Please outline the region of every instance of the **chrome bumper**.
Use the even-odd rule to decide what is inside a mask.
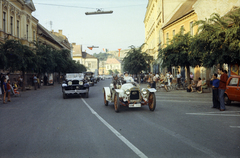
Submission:
[[[64,90],[63,92],[66,94],[77,94],[86,93],[89,91],[86,89],[84,90]]]

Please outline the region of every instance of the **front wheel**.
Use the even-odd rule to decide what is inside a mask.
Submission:
[[[63,93],[63,99],[66,99],[67,97],[65,93]]]
[[[150,93],[149,96],[148,101],[149,109],[150,111],[154,111],[156,107],[156,100],[155,93]]]
[[[119,100],[119,94],[117,93],[115,93],[114,100],[114,106],[115,112],[119,112],[120,107]]]

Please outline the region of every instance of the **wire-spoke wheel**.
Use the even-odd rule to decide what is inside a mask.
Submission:
[[[115,112],[119,112],[120,107],[119,100],[119,94],[117,93],[115,93],[114,100],[114,106]]]
[[[156,100],[155,93],[150,93],[149,96],[148,101],[149,109],[150,111],[154,111],[156,107]]]

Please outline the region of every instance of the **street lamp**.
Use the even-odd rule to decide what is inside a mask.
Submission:
[[[101,9],[97,9],[97,11],[93,12],[85,12],[86,15],[90,15],[101,14],[111,14],[114,12],[112,11],[104,11]]]

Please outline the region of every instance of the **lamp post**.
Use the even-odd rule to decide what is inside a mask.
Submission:
[[[85,12],[86,15],[90,15],[103,14],[111,14],[114,12],[112,11],[104,11],[101,9],[97,9],[97,11],[93,12]]]

